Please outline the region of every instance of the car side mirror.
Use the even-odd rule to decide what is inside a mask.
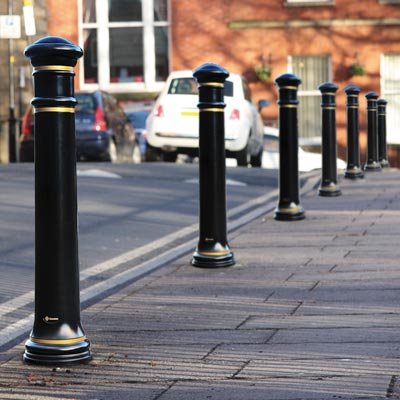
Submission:
[[[258,110],[260,111],[263,110],[261,109],[270,105],[270,101],[265,99],[263,99],[258,101]]]

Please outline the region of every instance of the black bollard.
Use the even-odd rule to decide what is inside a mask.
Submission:
[[[279,97],[278,101],[279,109],[279,138],[280,160],[279,180],[280,194],[277,207],[274,216],[275,220],[290,221],[305,219],[305,212],[300,203],[299,186],[298,153],[298,131],[297,108],[298,104],[297,91],[301,81],[295,74],[286,73],[276,77],[275,82],[279,89]]]
[[[225,158],[224,117],[224,83],[229,74],[226,70],[215,64],[203,64],[194,71],[193,76],[197,79],[199,90],[199,212],[199,240],[197,248],[193,255],[192,264],[197,267],[208,267],[215,268],[232,266],[235,262],[227,240],[226,201],[226,186],[225,177],[226,173]]]
[[[359,118],[358,114],[359,108],[358,98],[360,92],[360,88],[354,85],[349,85],[344,89],[347,96],[347,166],[343,177],[350,179],[360,179],[364,177],[361,166],[360,157],[359,134]]]
[[[332,197],[342,195],[337,183],[337,160],[336,137],[336,93],[338,89],[338,86],[329,82],[323,83],[319,87],[322,97],[321,107],[322,109],[322,179],[319,191],[319,196]]]
[[[374,92],[368,92],[365,96],[367,100],[367,159],[363,170],[370,171],[381,171],[381,166],[379,162],[378,149],[377,122],[377,103],[378,95]]]
[[[382,168],[386,168],[390,167],[387,155],[387,142],[386,137],[387,133],[386,124],[386,112],[387,100],[381,99],[377,101],[378,118],[377,120],[378,142],[378,154],[379,162]]]
[[[32,104],[34,108],[35,152],[35,315],[33,328],[25,346],[24,361],[31,363],[50,365],[62,365],[88,362],[91,358],[90,344],[85,335],[80,321],[79,273],[78,256],[75,128],[74,67],[82,54],[81,48],[62,38],[56,37],[45,37],[26,48],[25,54],[30,60],[33,67],[34,93]]]

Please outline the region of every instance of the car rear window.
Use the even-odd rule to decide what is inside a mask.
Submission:
[[[186,77],[188,78],[177,78],[172,80],[168,90],[168,94],[177,94],[198,95],[197,81],[193,78]],[[229,81],[225,81],[224,88],[224,95],[232,97],[233,95],[233,82]]]
[[[76,112],[84,113],[89,114],[95,114],[96,104],[95,99],[91,94],[87,93],[76,93],[75,96],[77,100],[78,103],[76,107]]]
[[[126,113],[129,119],[135,128],[144,128],[146,124],[146,120],[149,114],[149,111],[136,111],[132,112],[128,112]]]

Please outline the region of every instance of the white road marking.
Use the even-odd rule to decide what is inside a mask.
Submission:
[[[86,170],[77,170],[77,176],[80,177],[86,177],[101,178],[122,179],[120,175],[110,172],[99,169],[90,169]]]
[[[226,179],[226,185],[235,186],[246,186],[248,185],[244,182],[239,181],[230,179]],[[192,179],[188,179],[183,182],[186,183],[199,184],[199,180],[198,178],[194,178]]]
[[[166,251],[151,259],[134,266],[103,281],[93,285],[81,291],[80,297],[82,302],[88,301],[111,289],[138,278],[151,272],[165,264],[174,260],[195,249],[198,238],[187,241],[171,249]],[[172,233],[151,243],[131,251],[124,253],[119,256],[98,264],[86,269],[80,273],[81,281],[110,270],[122,264],[130,261],[153,250],[167,245],[178,239],[194,233],[198,230],[198,224],[196,223]],[[227,227],[228,233],[271,211],[275,204],[272,199],[278,195],[278,188],[266,194],[260,196],[232,209],[227,213],[227,217],[231,218],[249,209],[254,208],[253,210],[233,221],[228,221]],[[34,318],[34,313],[8,326],[0,331],[0,347],[5,345],[13,340],[29,331],[32,326]],[[34,300],[34,291],[30,291],[9,301],[0,304],[0,318],[6,314],[16,311],[19,308],[28,304]],[[308,185],[308,190],[315,185],[316,179],[309,179],[314,182]]]

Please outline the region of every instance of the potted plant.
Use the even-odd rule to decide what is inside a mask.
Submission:
[[[271,65],[271,54],[269,54],[269,61],[267,65],[265,58],[265,54],[261,56],[261,65],[255,68],[255,72],[258,80],[261,81],[266,81],[270,79],[271,77],[272,69],[270,65]]]
[[[349,66],[351,76],[365,76],[366,74],[366,70],[363,64],[360,63],[359,60],[358,52],[355,52],[355,61]]]
[[[269,66],[265,66],[261,65],[255,69],[256,77],[257,75],[258,80],[263,81],[267,81],[271,76],[272,68]]]
[[[351,76],[362,76],[366,75],[366,71],[365,66],[357,62],[356,62],[350,65],[350,72]]]

